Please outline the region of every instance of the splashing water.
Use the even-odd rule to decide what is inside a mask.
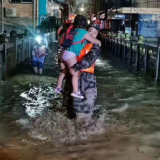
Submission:
[[[69,118],[64,115],[60,113],[48,113],[44,115],[43,116],[43,117],[38,118],[33,125],[33,128],[31,132],[31,134],[35,139],[34,135],[38,135],[40,132],[40,135],[44,135],[44,137],[48,137],[49,140],[53,142],[69,143],[81,140],[85,140],[89,138],[91,135],[103,133],[104,131],[104,121],[103,117],[101,120],[100,118],[97,120],[92,119],[88,120],[80,120],[78,121],[74,119],[75,120],[70,120]]]
[[[70,120],[67,116],[66,109],[62,109],[66,111],[65,112],[57,112],[55,109],[54,112],[44,112],[44,110],[48,108],[53,107],[53,103],[54,99],[57,103],[59,103],[57,100],[57,96],[54,92],[54,88],[49,85],[45,85],[47,86],[32,86],[29,91],[24,92],[19,95],[24,99],[24,101],[23,105],[25,106],[25,110],[26,114],[35,119],[34,123],[32,120],[29,122],[22,119],[16,121],[21,125],[26,128],[30,128],[30,130],[29,135],[34,138],[36,139],[43,140],[49,140],[55,143],[56,142],[68,143],[76,141],[88,139],[91,135],[103,133],[105,128],[104,122],[106,117],[107,112],[103,112],[99,118],[98,119],[80,120]],[[56,107],[56,105],[54,105],[54,110]]]

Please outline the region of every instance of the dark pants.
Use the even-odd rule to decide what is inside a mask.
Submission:
[[[97,97],[97,93],[96,76],[95,78],[94,74],[86,73],[81,73],[80,77],[79,78],[79,89],[84,97],[85,97],[84,99],[80,99],[71,97],[70,95],[72,91],[71,77],[72,76],[68,74],[66,77],[65,87],[64,89],[63,106],[67,108],[69,118],[74,118],[76,115],[76,113],[82,113],[89,114],[91,113],[93,108],[94,108]]]

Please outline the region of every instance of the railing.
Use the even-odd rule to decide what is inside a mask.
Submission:
[[[23,62],[27,59],[31,58],[31,43],[32,39],[30,38],[25,39],[15,40],[14,42],[1,44],[0,45],[1,64],[0,69],[1,74],[0,78],[3,80],[6,80],[8,76],[10,76],[16,73],[17,67],[17,66]]]
[[[129,66],[134,68],[136,70],[140,70],[144,72],[144,73],[148,73],[148,72],[154,75],[156,83],[157,82],[159,78],[159,74],[160,56],[159,58],[160,50],[160,46],[158,45],[151,44],[145,43],[141,43],[137,41],[130,40],[126,40],[123,38],[119,38],[117,37],[104,34],[102,34],[102,42],[106,49],[110,51],[109,53],[119,57],[126,62]]]

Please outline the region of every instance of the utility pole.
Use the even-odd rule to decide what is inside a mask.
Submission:
[[[33,6],[32,13],[32,17],[33,29],[35,29],[36,24],[35,26],[36,20],[36,0],[33,0]]]
[[[3,32],[4,28],[3,20],[4,16],[3,11],[3,0],[1,0],[1,34]]]
[[[36,7],[36,26],[40,25],[39,24],[39,0],[37,0]]]

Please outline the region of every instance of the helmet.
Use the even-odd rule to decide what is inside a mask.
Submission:
[[[88,26],[88,29],[90,27],[94,27],[95,29],[99,31],[100,29],[100,28],[99,24],[94,23],[90,23]]]

